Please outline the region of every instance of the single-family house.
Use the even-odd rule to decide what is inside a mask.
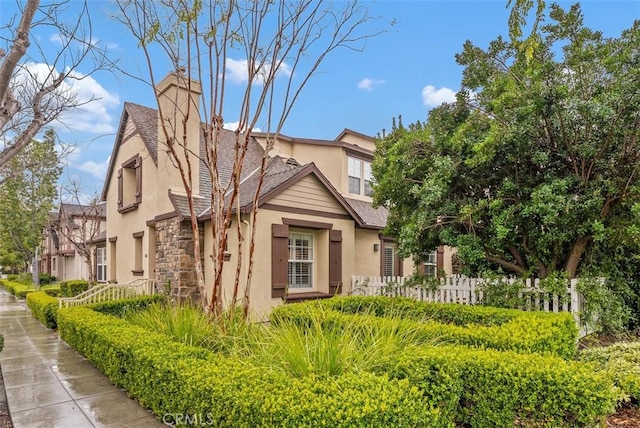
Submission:
[[[393,239],[382,234],[387,214],[385,208],[373,208],[371,202],[371,161],[373,157],[374,139],[346,129],[334,141],[305,139],[280,136],[271,151],[258,201],[259,209],[256,230],[254,270],[250,299],[253,312],[264,313],[281,302],[323,297],[350,292],[352,275],[401,275],[410,273],[414,268],[412,261],[397,259]],[[166,148],[157,110],[127,102],[124,106],[102,194],[108,219],[106,232],[107,280],[123,283],[142,277],[155,279],[177,296],[186,297],[197,293],[194,265],[194,248],[188,203],[179,173]],[[228,299],[236,275],[238,227],[247,232],[252,223],[253,200],[268,135],[256,132],[251,137],[244,163],[239,198],[230,209],[240,213],[229,229],[227,263],[222,273],[223,299]],[[200,224],[206,284],[212,287],[212,238],[210,216],[211,177],[203,162],[204,154],[202,127],[198,116],[191,114],[184,127],[191,164],[200,166],[193,188],[197,217]],[[171,73],[156,88],[162,112],[170,111],[176,123],[182,123],[184,104],[191,101],[195,109],[200,95],[199,85],[192,81],[189,93],[182,75]],[[224,182],[230,175],[235,143],[235,132],[223,130],[218,148],[218,172]],[[436,267],[451,272],[450,256],[442,252],[435,253],[426,270],[435,271]]]

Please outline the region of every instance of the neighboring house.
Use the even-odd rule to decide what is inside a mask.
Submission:
[[[42,253],[40,259],[40,272],[51,274],[59,280],[82,279],[101,282],[106,281],[106,207],[105,203],[85,205],[63,203],[58,210],[49,213],[49,221],[45,228]],[[91,272],[87,264],[87,254],[90,258]]]
[[[260,195],[253,278],[250,297],[253,311],[264,314],[280,302],[325,297],[350,291],[352,275],[401,275],[413,271],[412,262],[398,260],[393,240],[380,234],[388,214],[383,208],[373,209],[369,195],[371,182],[370,163],[373,157],[374,139],[345,129],[336,141],[297,139],[284,136],[279,138],[271,155]],[[142,277],[151,278],[171,288],[172,294],[182,298],[197,293],[194,268],[193,243],[187,200],[178,171],[167,153],[156,110],[131,103],[125,103],[102,194],[107,213],[107,280],[123,283]],[[240,228],[250,228],[253,197],[258,181],[257,171],[261,163],[266,134],[253,134],[245,160],[239,198],[232,208],[241,212]],[[194,185],[194,194],[199,195],[195,205],[202,232],[201,239],[207,287],[212,287],[212,236],[209,218],[211,182],[203,163],[193,157],[191,165],[199,165],[199,179]],[[186,90],[178,75],[170,74],[157,87],[163,112],[173,111],[181,124],[180,111],[171,100],[186,100]],[[229,231],[227,262],[223,271],[224,299],[230,299],[237,264],[237,221],[235,216]],[[224,130],[218,149],[219,172],[223,181],[229,176],[235,141],[233,132]],[[204,154],[200,122],[196,115],[191,115],[186,127],[186,139],[190,152]],[[434,260],[438,267],[448,269],[441,252]],[[194,94],[199,95],[198,85],[191,83]]]

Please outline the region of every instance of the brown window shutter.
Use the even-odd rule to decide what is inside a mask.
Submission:
[[[142,159],[140,155],[138,155],[135,165],[136,181],[136,195],[135,193],[136,200],[136,204],[140,204],[141,203],[142,195],[141,190],[142,192]]]
[[[121,167],[118,171],[117,175],[118,183],[118,199],[117,203],[119,211],[123,206],[123,171]]]
[[[272,264],[271,268],[272,272],[272,298],[285,297],[288,284],[288,246],[289,226],[280,224],[272,224]]]
[[[437,246],[436,257],[436,264],[437,276],[440,276],[440,274],[444,269],[444,248],[443,246],[439,246],[438,248]]]
[[[329,250],[329,293],[333,295],[342,293],[342,235],[341,230],[329,230],[330,237]]]

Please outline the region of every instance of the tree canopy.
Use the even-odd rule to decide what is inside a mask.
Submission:
[[[549,15],[550,21],[534,34],[530,52],[519,48],[517,41],[497,38],[485,50],[467,41],[455,60],[464,67],[462,86],[455,103],[445,104],[431,111],[426,122],[394,126],[392,132],[378,141],[372,170],[377,181],[374,194],[375,202],[390,209],[388,232],[397,237],[401,254],[421,258],[435,247],[444,244],[456,247],[467,273],[487,268],[525,276],[545,277],[555,271],[565,271],[569,277],[575,277],[595,248],[611,248],[622,235],[626,245],[638,245],[640,234],[640,142],[640,22],[636,22],[618,38],[605,38],[601,33],[584,27],[580,7],[574,4],[568,11],[552,4]]]
[[[42,244],[43,228],[48,220],[48,216],[57,194],[56,183],[62,171],[55,148],[56,137],[54,131],[50,129],[45,132],[45,137],[42,141],[34,140],[0,169],[3,180],[0,184],[0,253],[5,264],[15,266],[18,262],[23,267],[27,266],[31,261],[37,247]]]

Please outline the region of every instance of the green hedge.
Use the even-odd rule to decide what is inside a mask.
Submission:
[[[3,349],[4,345],[4,338],[2,334],[0,334],[0,353]]]
[[[58,298],[50,296],[44,291],[35,292],[29,293],[26,298],[26,304],[30,309],[33,316],[37,319],[45,326],[52,329],[57,328],[56,316],[59,305]]]
[[[519,426],[552,427],[582,427],[598,425],[614,410],[615,395],[611,381],[606,375],[595,373],[593,365],[572,361],[566,361],[557,357],[518,353],[509,351],[482,350],[459,346],[442,346],[438,347],[420,347],[409,352],[383,368],[391,377],[406,379],[423,390],[427,401],[432,402],[431,394],[434,387],[446,388],[450,397],[444,412],[452,415],[457,424],[469,424],[474,427],[510,427]],[[451,379],[445,383],[438,380],[445,378]]]
[[[572,359],[576,353],[578,328],[570,313],[527,312],[515,310],[451,304],[435,304],[400,298],[372,297],[338,297],[326,300],[280,306],[273,311],[271,317],[272,323],[284,318],[303,323],[308,323],[311,316],[310,311],[320,312],[331,323],[379,323],[386,317],[399,317],[403,319],[402,328],[419,331],[418,336],[426,340],[438,339],[447,343],[490,348],[498,350],[513,350],[556,355],[566,359]],[[473,321],[465,324],[465,320]]]
[[[0,280],[0,285],[1,285],[17,298],[24,299],[28,293],[34,292],[36,291],[34,286],[12,281],[6,280]]]
[[[49,285],[41,286],[39,290],[44,292],[48,295],[54,297],[60,297],[61,293],[60,287],[59,284],[53,284]]]
[[[60,336],[106,374],[115,384],[126,388],[130,394],[158,414],[200,415],[212,426],[229,427],[281,426],[286,427],[314,426],[335,427],[374,426],[412,427],[419,426],[437,427],[450,425],[439,412],[424,404],[421,391],[407,380],[391,379],[384,375],[350,373],[334,378],[307,377],[292,378],[280,372],[258,368],[237,359],[224,357],[206,350],[177,343],[165,336],[128,323],[124,320],[98,313],[86,307],[59,310],[58,321]]]
[[[626,401],[630,399],[640,400],[640,342],[616,343],[606,347],[599,347],[582,350],[579,354],[579,359],[583,361],[596,363],[599,370],[611,378],[619,391],[619,401]]]
[[[127,299],[106,301],[87,305],[90,309],[108,315],[117,316],[115,317],[122,318],[126,313],[135,312],[146,308],[152,304],[165,302],[166,299],[164,295],[157,295],[135,297]]]
[[[59,283],[60,288],[62,297],[73,297],[89,289],[89,283],[85,280],[66,280],[68,281],[63,281]]]

